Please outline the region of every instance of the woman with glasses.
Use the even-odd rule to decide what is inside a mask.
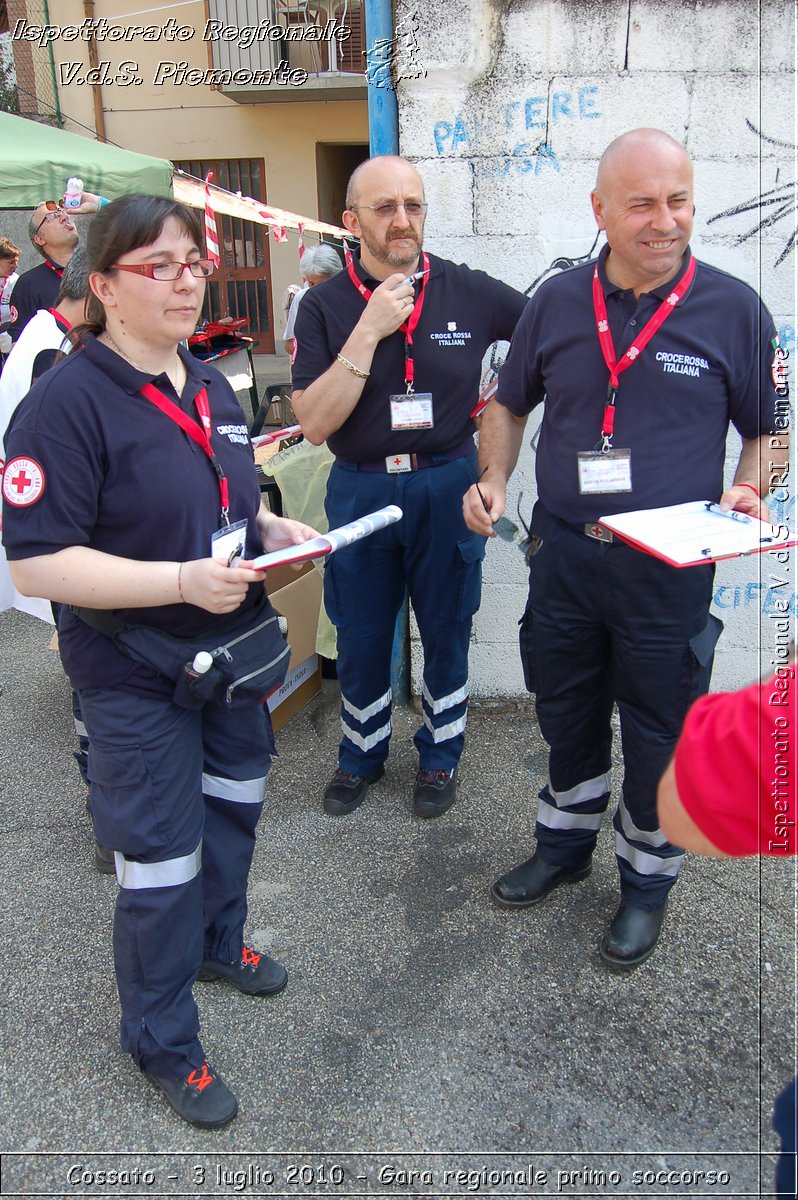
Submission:
[[[224,979],[251,996],[273,995],[286,987],[287,972],[276,960],[243,945],[247,881],[273,744],[268,714],[258,699],[232,709],[217,699],[189,709],[178,679],[120,651],[108,619],[191,641],[203,634],[223,645],[231,629],[275,616],[264,595],[263,575],[246,565],[256,554],[306,540],[315,530],[274,516],[262,505],[244,416],[229,385],[213,368],[196,360],[178,344],[195,330],[212,264],[203,257],[201,216],[171,199],[132,194],[106,205],[93,221],[87,239],[91,291],[79,348],[35,385],[15,414],[6,442],[3,536],[16,587],[64,604],[58,633],[63,661],[80,700],[90,739],[91,804],[97,839],[114,851],[119,889],[114,932],[115,965],[122,1012],[121,1043],[184,1120],[208,1128],[224,1126],[237,1114],[237,1100],[205,1058],[192,988],[196,979]],[[206,664],[188,654],[187,688]]]

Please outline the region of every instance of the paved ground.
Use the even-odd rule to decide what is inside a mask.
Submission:
[[[95,873],[82,788],[72,758],[68,690],[45,626],[14,611],[0,614],[0,733],[2,949],[0,1100],[3,1195],[392,1196],[552,1194],[606,1196],[766,1195],[771,1186],[770,1100],[792,1071],[795,877],[793,863],[688,861],[656,956],[631,976],[615,976],[602,965],[595,947],[615,908],[617,883],[609,829],[605,829],[592,878],[557,893],[530,914],[508,914],[491,905],[487,886],[531,850],[531,801],[544,776],[545,756],[531,715],[519,710],[472,710],[458,805],[437,822],[419,823],[409,816],[415,715],[400,710],[389,771],[361,809],[343,820],[325,817],[318,804],[321,784],[334,767],[338,730],[336,685],[332,682],[281,732],[251,879],[250,941],[279,955],[291,973],[289,989],[275,1000],[245,999],[223,983],[197,984],[205,1046],[240,1098],[239,1119],[217,1134],[183,1125],[117,1047],[118,1013],[109,945],[116,881]],[[107,1185],[98,1173],[109,1168],[129,1172]],[[729,1172],[716,1183],[697,1176],[701,1172]]]

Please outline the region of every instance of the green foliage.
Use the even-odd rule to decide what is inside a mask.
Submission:
[[[0,111],[15,114],[19,112],[19,100],[15,74],[12,65],[3,61],[0,55]]]

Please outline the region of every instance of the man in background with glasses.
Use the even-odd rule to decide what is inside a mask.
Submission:
[[[44,259],[42,263],[20,275],[14,289],[13,304],[16,314],[7,329],[12,340],[16,340],[27,323],[38,311],[52,308],[59,293],[63,271],[79,241],[79,234],[75,223],[59,201],[49,200],[38,203],[31,215],[28,232],[31,243]]]
[[[456,800],[456,768],[463,748],[468,694],[468,653],[472,616],[479,606],[484,539],[468,532],[461,514],[462,489],[477,478],[471,412],[477,400],[483,354],[494,341],[510,339],[526,297],[485,274],[425,253],[422,247],[427,207],[422,180],[413,165],[398,156],[380,156],[361,164],[350,179],[343,222],[361,247],[341,274],[306,293],[297,316],[292,405],[307,438],[316,445],[326,440],[336,457],[330,476],[326,507],[331,528],[393,502],[403,508],[403,521],[331,556],[325,568],[325,605],[337,630],[342,729],[338,769],[324,792],[323,807],[330,815],[345,815],[361,804],[367,787],[383,776],[391,731],[391,663],[395,623],[408,589],[424,653],[423,724],[414,738],[420,763],[413,794],[413,815],[429,819],[445,812]]]

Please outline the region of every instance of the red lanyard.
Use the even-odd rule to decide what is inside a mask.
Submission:
[[[49,259],[45,259],[45,265],[54,272],[57,276],[62,277],[64,272],[64,267],[58,266],[50,261]]]
[[[211,423],[210,412],[206,389],[201,389],[194,400],[201,422],[201,427],[176,404],[152,384],[146,384],[140,389],[142,394],[172,420],[195,442],[199,445],[209,459],[219,481],[221,504],[221,519],[224,526],[229,525],[229,503],[228,482],[220,462],[213,450],[211,440]]]
[[[422,277],[420,290],[410,317],[398,328],[405,336],[405,381],[407,394],[413,393],[414,375],[414,365],[412,351],[413,340],[412,336],[420,318],[425,298],[425,290],[429,274],[429,259],[427,253],[422,252],[422,267],[425,272]],[[368,303],[373,293],[357,276],[351,254],[346,259],[347,270],[350,278],[357,289]]]
[[[608,449],[614,428],[615,402],[620,374],[632,364],[682,299],[693,280],[696,268],[696,260],[691,257],[684,275],[618,361],[616,359],[603,291],[596,265],[593,275],[593,299],[598,335],[604,359],[610,374],[607,403],[605,407],[602,428],[602,449]]]

